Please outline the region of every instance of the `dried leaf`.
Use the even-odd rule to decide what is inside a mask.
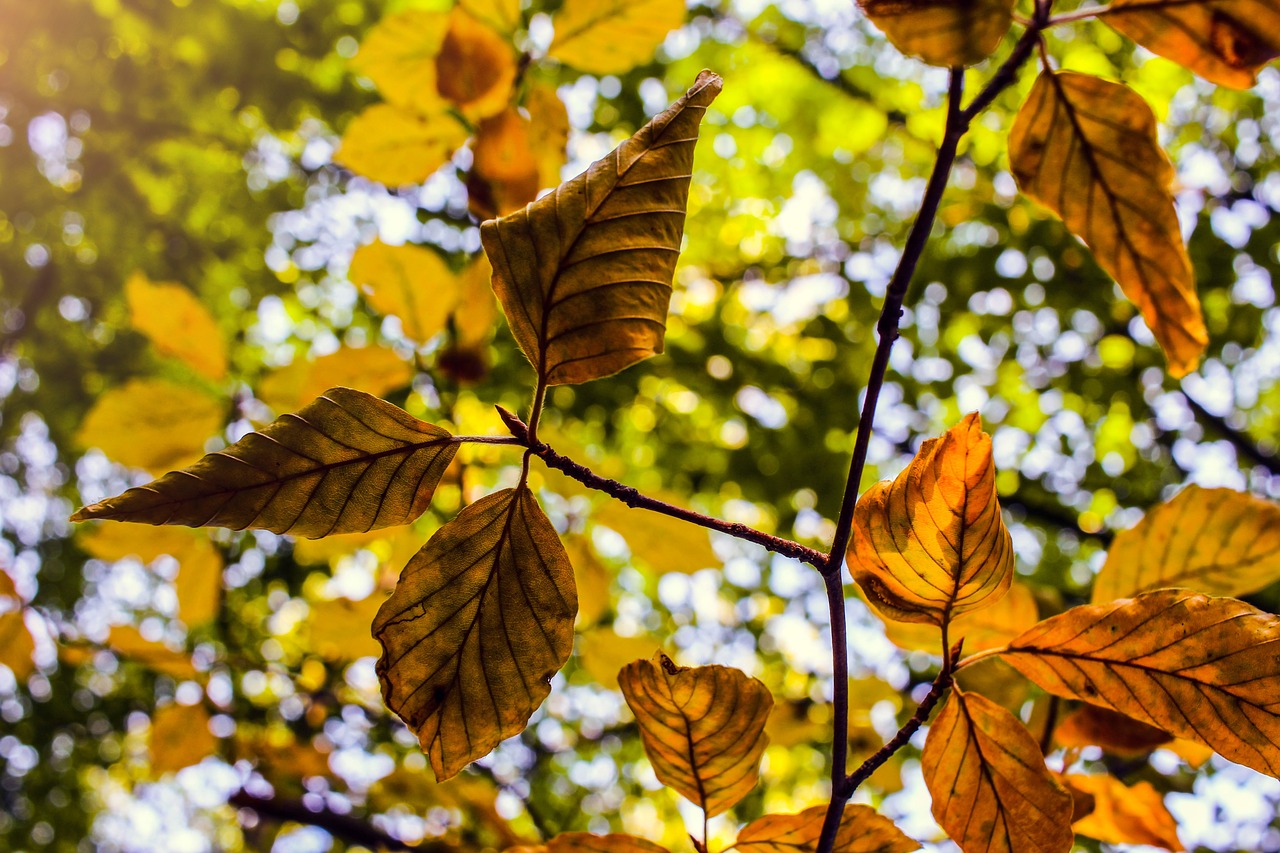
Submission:
[[[465,508],[458,517],[438,530],[405,568],[393,595],[384,603],[373,624],[373,633],[385,649],[377,667],[387,705],[416,732],[438,778],[447,779],[512,735],[519,733],[550,690],[549,681],[566,661],[573,643],[573,621],[577,607],[572,568],[557,534],[530,492],[524,488],[497,492]]]
[[[978,64],[995,51],[1012,23],[1013,0],[970,0],[966,2],[951,0],[858,0],[859,5],[868,17],[901,52],[919,57],[929,64],[940,66],[960,66]]]
[[[636,659],[650,656],[663,645],[660,640],[647,636],[620,636],[610,628],[598,628],[583,633],[580,637],[578,651],[580,664],[597,683],[609,689],[619,689],[618,674],[623,667]]]
[[[1280,686],[1280,659],[1273,650],[1280,641],[1280,619],[1234,599],[1214,598],[1186,590],[1166,589],[1107,604],[1080,606],[1044,621],[1014,640],[1002,657],[1046,691],[1109,708],[1182,737],[1198,740],[1227,758],[1273,776],[1280,776],[1280,722],[1276,700]]]
[[[664,574],[672,572],[691,573],[709,567],[719,567],[722,562],[711,546],[709,533],[706,529],[667,515],[630,507],[616,500],[608,500],[593,511],[593,520],[610,528],[624,536],[633,556],[648,564],[656,573]],[[650,495],[681,507],[684,502],[676,495],[659,490]]]
[[[364,295],[370,306],[378,313],[399,318],[405,337],[421,345],[445,328],[446,322],[458,299],[458,280],[441,257],[432,250],[412,245],[388,245],[379,240],[357,249],[351,261],[348,276]]]
[[[494,268],[493,285],[518,343],[546,384],[580,383],[607,376],[662,350],[672,279],[681,241],[698,125],[706,108],[722,87],[719,76],[704,71],[688,93],[589,170],[515,214],[481,225],[481,238]]]
[[[1171,374],[1178,378],[1196,368],[1208,340],[1196,292],[1191,263],[1181,236],[1170,187],[1175,172],[1157,140],[1155,116],[1142,97],[1125,85],[1074,72],[1045,72],[1037,80],[1011,127],[1009,147],[1011,168],[1022,191],[1063,219],[1068,229],[1088,245],[1100,266],[1112,276],[1135,304],[1165,352]]]
[[[826,806],[814,806],[797,814],[787,815],[767,815],[751,822],[740,831],[733,848],[742,853],[809,853],[816,850],[826,812]],[[851,804],[845,807],[832,849],[834,853],[907,853],[920,849],[920,844],[908,837],[888,819],[867,805]]]
[[[217,750],[217,740],[209,728],[210,716],[202,705],[184,705],[170,704],[157,709],[152,716],[149,746],[152,768],[157,775],[175,771],[197,764]]]
[[[1092,601],[1099,604],[1163,587],[1189,588],[1212,595],[1233,597],[1252,593],[1280,579],[1280,505],[1228,489],[1203,489],[1191,484],[1171,500],[1150,510],[1136,527],[1118,534],[1109,549],[1107,560],[1095,580]]]
[[[546,846],[547,853],[669,853],[666,849],[657,844],[635,836],[619,833],[600,836],[582,832],[560,833],[551,839]]]
[[[414,375],[413,367],[393,349],[379,346],[344,347],[312,361],[298,360],[269,374],[258,383],[257,396],[277,413],[296,411],[317,398],[330,388],[339,387],[357,388],[374,396],[382,396],[409,385]]]
[[[709,818],[734,807],[755,785],[759,776],[759,763],[768,739],[763,730],[774,700],[765,684],[737,670],[717,665],[690,668],[678,666],[660,651],[650,660],[637,660],[623,668],[618,677],[621,690],[638,723],[644,748],[658,779],[704,810]]]
[[[249,434],[225,450],[207,456],[188,469],[170,473],[156,481],[78,511],[71,520],[105,519],[194,526],[220,526],[234,529],[257,528],[312,538],[404,524],[423,513],[457,446],[443,429],[419,421],[387,402],[352,389],[334,388],[299,412],[279,418],[261,432]]]
[[[102,394],[90,410],[76,435],[76,441],[82,447],[96,447],[116,462],[156,474],[191,463],[200,457],[207,439],[221,431],[226,419],[226,402],[196,389],[159,379],[134,379]]]
[[[388,104],[374,104],[351,120],[334,155],[334,162],[366,178],[390,186],[421,183],[447,162],[468,136],[467,129],[443,107],[434,112],[419,114]]]
[[[227,371],[226,347],[219,327],[206,306],[187,288],[175,283],[152,283],[142,272],[134,272],[125,283],[125,294],[133,327],[148,337],[160,353],[183,360],[201,374],[213,380],[225,379]]]
[[[981,419],[972,413],[938,439],[927,440],[907,468],[895,480],[876,483],[859,498],[855,511],[848,561],[855,580],[880,613],[895,620],[939,625],[957,616],[996,603],[1012,582],[1014,562],[1011,539],[1002,519],[996,494],[990,437],[982,431]]]
[[[460,5],[450,13],[449,26],[439,53],[435,60],[438,92],[455,105],[471,120],[495,115],[508,106],[517,72],[516,59],[509,40],[475,19]]]
[[[1070,749],[1094,745],[1114,754],[1124,756],[1135,756],[1144,755],[1156,748],[1170,743],[1174,738],[1167,732],[1106,708],[1086,704],[1075,710],[1060,723],[1054,733],[1054,740],[1061,747]]]
[[[437,88],[436,58],[442,49],[451,18],[447,12],[419,9],[411,9],[383,17],[366,35],[351,63],[353,71],[370,79],[388,103],[424,115],[438,115],[443,113],[445,103]]]
[[[25,609],[18,607],[0,613],[0,664],[9,668],[19,684],[24,683],[35,671],[34,655],[35,647],[33,638],[25,623]]]
[[[1036,740],[1013,714],[983,697],[954,690],[930,729],[921,758],[923,776],[933,798],[932,814],[963,851],[1006,851],[1010,853],[1065,853],[1072,848],[1073,836],[1070,827],[1073,799],[1049,774]]]
[[[567,0],[553,18],[555,35],[547,55],[581,71],[593,74],[613,74],[625,72],[649,60],[668,33],[684,23],[686,11],[684,0]]]
[[[1073,824],[1074,832],[1111,844],[1136,844],[1149,845],[1175,852],[1185,850],[1178,838],[1176,821],[1166,808],[1160,794],[1148,782],[1139,782],[1130,787],[1109,775],[1091,776],[1073,774],[1062,777],[1066,785],[1092,796],[1094,805],[1092,812]]]

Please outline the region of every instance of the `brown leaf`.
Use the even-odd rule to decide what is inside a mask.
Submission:
[[[235,529],[258,528],[312,538],[404,524],[423,513],[457,446],[446,431],[419,421],[387,402],[352,389],[335,388],[297,413],[282,416],[261,432],[249,434],[225,450],[208,455],[189,468],[78,511],[71,520],[105,519],[194,526],[220,526]]]
[[[853,535],[847,558],[854,578],[880,614],[904,622],[925,622],[940,625],[961,614],[994,604],[1005,594],[1012,580],[1014,560],[1010,536],[1002,519],[996,494],[990,437],[984,433],[977,413],[969,415],[940,438],[926,440],[909,466],[893,481],[876,483],[859,498],[853,520]]]
[[[797,814],[785,815],[767,815],[751,822],[741,830],[733,847],[741,853],[809,853],[816,850],[826,812],[826,806],[814,806]],[[908,837],[888,819],[866,805],[850,804],[845,807],[832,849],[834,853],[907,853],[920,849],[920,844]]]
[[[214,753],[217,747],[217,740],[209,729],[210,715],[202,705],[189,706],[170,704],[157,709],[152,716],[149,745],[152,769],[158,774],[174,772],[195,764]]]
[[[1196,292],[1191,263],[1181,236],[1170,187],[1175,172],[1157,140],[1155,116],[1142,97],[1125,85],[1074,72],[1045,72],[1037,80],[1010,130],[1009,152],[1011,168],[1022,191],[1063,219],[1068,229],[1088,245],[1100,266],[1117,281],[1126,295],[1135,303],[1167,356],[1170,374],[1180,378],[1197,366],[1208,340]]]
[[[604,835],[596,835],[582,832],[560,833],[551,839],[546,846],[547,853],[669,853],[666,849],[657,844],[635,836],[619,833]]]
[[[574,384],[606,376],[663,350],[666,315],[682,233],[698,125],[706,108],[722,88],[719,76],[704,71],[691,90],[603,160],[519,212],[481,225],[482,242],[494,268],[493,285],[518,343],[546,384]]]
[[[1094,745],[1114,754],[1124,756],[1135,756],[1144,755],[1156,748],[1170,743],[1174,738],[1167,732],[1106,708],[1087,704],[1074,711],[1059,724],[1054,734],[1054,740],[1060,746],[1068,749]]]
[[[1075,822],[1073,828],[1075,832],[1110,844],[1143,844],[1177,852],[1185,849],[1178,838],[1176,821],[1166,808],[1160,794],[1148,782],[1140,782],[1128,787],[1114,777],[1105,775],[1091,776],[1072,774],[1064,777],[1065,785],[1092,796],[1094,807],[1090,813]]]
[[[505,110],[480,122],[474,147],[473,168],[468,180],[469,204],[473,214],[482,219],[494,218],[520,209],[534,200],[541,185],[538,166],[530,141],[531,135],[530,122],[513,106],[508,106]]]
[[[901,52],[922,58],[928,64],[940,66],[960,66],[980,63],[994,52],[1012,23],[1013,0],[969,0],[963,3],[952,0],[859,0],[859,7]]]
[[[658,779],[701,808],[710,818],[736,805],[758,781],[760,759],[768,740],[763,731],[774,700],[765,684],[733,668],[716,665],[690,668],[678,666],[660,651],[650,660],[637,660],[623,668],[618,677],[620,688],[638,723],[644,748]]]
[[[1051,693],[1101,705],[1180,736],[1198,740],[1229,759],[1274,776],[1280,776],[1280,718],[1276,696],[1280,694],[1280,659],[1273,650],[1280,644],[1280,619],[1234,599],[1214,598],[1186,590],[1166,589],[1107,604],[1079,606],[1040,623],[1013,641],[1002,657],[1034,682]]]
[[[932,812],[940,825],[965,853],[980,851],[1006,851],[1010,853],[1064,853],[1072,848],[1073,836],[1070,826],[1073,805],[1071,796],[1048,773],[1038,744],[1019,720],[1008,711],[983,697],[954,690],[929,730],[921,761],[925,782],[933,798]]]
[[[1257,591],[1280,578],[1280,505],[1228,489],[1203,489],[1191,484],[1171,500],[1152,508],[1134,528],[1118,533],[1108,551],[1107,561],[1095,580],[1092,601],[1099,604],[1163,587],[1181,587],[1219,596],[1239,596]]]
[[[549,681],[564,664],[571,650],[577,602],[571,564],[554,528],[526,487],[497,492],[465,508],[457,518],[440,528],[404,569],[393,595],[381,606],[372,628],[384,651],[377,667],[387,705],[408,723],[429,756],[438,779],[447,779],[494,748],[501,740],[519,733],[550,690]]]

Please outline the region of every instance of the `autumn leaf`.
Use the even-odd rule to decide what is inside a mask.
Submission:
[[[152,283],[142,272],[134,272],[125,283],[125,296],[130,312],[132,325],[151,340],[157,351],[184,361],[201,374],[216,381],[225,378],[227,371],[226,347],[219,327],[206,306],[187,288],[175,283]]]
[[[1063,719],[1054,732],[1054,740],[1059,746],[1069,749],[1093,745],[1117,755],[1126,756],[1144,755],[1156,748],[1170,743],[1174,739],[1168,732],[1106,708],[1085,704]]]
[[[489,219],[518,210],[534,200],[541,185],[538,165],[531,143],[531,122],[513,106],[508,106],[505,110],[480,122],[474,146],[473,168],[467,184],[470,210],[480,219]]]
[[[217,747],[217,740],[209,728],[210,716],[202,705],[185,705],[169,704],[157,709],[152,716],[149,746],[152,768],[156,774],[174,772],[196,764],[214,753]]]
[[[1166,808],[1162,797],[1150,783],[1142,782],[1127,786],[1113,776],[1069,774],[1062,778],[1067,786],[1092,796],[1094,805],[1092,812],[1072,825],[1076,833],[1110,844],[1132,844],[1149,845],[1175,852],[1185,850],[1178,838],[1176,821]]]
[[[553,187],[561,183],[561,172],[566,162],[570,124],[567,110],[553,86],[546,84],[534,84],[529,87],[525,100],[525,107],[529,115],[529,131],[531,151],[537,164],[539,188]]]
[[[965,2],[950,0],[858,0],[860,7],[868,17],[901,52],[922,58],[928,64],[940,66],[962,66],[980,63],[995,51],[1012,23],[1013,0],[972,0]]]
[[[1045,72],[1038,78],[1010,129],[1009,160],[1021,191],[1062,218],[1068,229],[1088,245],[1100,266],[1118,282],[1125,295],[1136,304],[1165,353],[1171,374],[1178,378],[1195,369],[1208,342],[1190,260],[1182,240],[1172,194],[1173,168],[1158,142],[1154,115],[1141,96],[1125,85],[1074,72]]]
[[[82,529],[77,539],[84,551],[99,559],[113,561],[134,557],[147,565],[167,554],[178,563],[178,573],[174,581],[178,602],[178,616],[187,626],[195,626],[211,620],[219,612],[221,600],[223,560],[220,552],[203,532],[170,528],[157,529],[152,525],[116,522]]]
[[[311,402],[331,388],[338,387],[357,388],[376,397],[409,386],[414,374],[412,366],[392,348],[380,346],[344,347],[313,360],[297,360],[268,374],[258,383],[257,396],[277,413],[294,411]]]
[[[378,313],[398,317],[406,337],[420,345],[444,329],[449,315],[458,300],[458,280],[438,253],[432,250],[412,245],[388,245],[379,240],[356,249],[347,276],[361,290],[370,306]]]
[[[684,0],[567,0],[553,18],[555,35],[548,52],[548,56],[589,74],[614,74],[627,71],[649,60],[668,33],[684,23],[686,8]]]
[[[638,723],[644,748],[658,779],[704,810],[709,818],[734,807],[755,785],[759,775],[759,763],[768,739],[763,732],[774,700],[765,684],[737,670],[719,665],[688,668],[678,666],[660,651],[650,660],[634,660],[617,675],[621,690]]]
[[[984,697],[954,690],[929,730],[921,760],[923,775],[933,799],[932,814],[963,851],[1007,851],[1011,853],[1064,853],[1072,848],[1073,836],[1071,831],[1072,797],[1050,776],[1037,743],[1022,723],[1010,712]]]
[[[925,441],[910,465],[893,481],[876,483],[860,497],[856,506],[848,562],[855,580],[879,612],[894,620],[942,625],[957,616],[992,604],[1005,594],[1012,580],[1014,560],[1010,536],[1002,519],[996,493],[990,438],[983,430],[978,414],[970,414],[940,438]]]
[[[15,582],[8,572],[0,567],[0,600],[9,599],[17,601],[18,597]]]
[[[633,555],[646,563],[658,574],[674,572],[690,573],[709,567],[718,567],[722,562],[712,547],[709,534],[706,529],[667,515],[629,507],[619,501],[609,499],[593,511],[592,519],[608,527],[624,536]],[[679,496],[659,490],[650,493],[652,497],[680,506],[685,503]]]
[[[611,689],[619,689],[618,672],[633,660],[650,656],[663,645],[660,640],[647,636],[621,636],[609,628],[597,628],[583,633],[580,638],[578,653],[580,664],[599,685]]]
[[[472,18],[489,26],[499,33],[509,37],[521,26],[521,0],[459,0],[459,7],[468,13]]]
[[[619,833],[604,835],[596,835],[582,832],[560,833],[548,841],[546,847],[547,853],[669,853],[666,849],[657,844],[635,836]]]
[[[0,612],[0,664],[9,668],[19,684],[24,683],[35,671],[34,655],[35,649],[34,640],[25,622],[25,610],[21,606]]]
[[[509,40],[475,19],[461,5],[450,12],[449,26],[439,53],[435,58],[437,85],[440,94],[455,105],[471,120],[493,116],[508,106],[517,72],[516,59]]]
[[[496,303],[491,285],[492,268],[484,253],[479,253],[460,274],[458,280],[459,300],[453,314],[454,327],[459,346],[477,347],[485,343],[493,333],[498,316]]]
[[[173,649],[162,642],[147,640],[134,626],[120,625],[111,628],[106,644],[107,649],[117,656],[177,680],[197,680],[203,677],[203,673],[196,669],[188,654]]]
[[[584,536],[572,536],[564,539],[563,543],[574,568],[575,584],[578,594],[579,608],[574,627],[580,629],[589,628],[596,625],[608,612],[611,602],[611,574],[595,554]],[[612,676],[615,683],[617,666]],[[635,658],[634,654],[628,661]]]
[[[71,520],[105,519],[194,526],[220,526],[234,529],[257,528],[312,538],[404,524],[422,514],[457,447],[453,438],[443,429],[421,422],[387,402],[352,389],[334,388],[295,414],[284,415],[260,432],[249,434],[225,450],[207,456],[188,469],[170,473],[156,481],[78,511]]]
[[[1273,0],[1114,0],[1100,19],[1152,52],[1172,60],[1214,83],[1244,90],[1254,85],[1257,73],[1265,64],[1280,55],[1280,2]]]
[[[443,107],[432,113],[416,113],[388,104],[376,104],[367,108],[348,124],[334,157],[334,162],[366,178],[390,186],[421,183],[440,168],[467,139],[468,130]]]
[[[369,628],[386,598],[385,594],[375,592],[357,602],[347,598],[338,598],[315,602],[310,605],[311,612],[309,620],[311,644],[317,653],[328,660],[349,661],[364,657],[375,657],[381,654],[381,647],[369,634]]]
[[[783,815],[767,815],[753,821],[743,828],[731,848],[742,853],[809,853],[816,850],[827,808],[823,806],[814,806],[797,814]],[[920,849],[920,844],[908,837],[889,820],[867,805],[851,804],[845,806],[832,849],[834,853],[907,853]]]
[[[572,568],[556,532],[529,491],[523,487],[497,492],[465,508],[458,517],[438,530],[404,569],[393,595],[382,606],[373,624],[373,633],[385,650],[377,665],[386,702],[418,736],[439,780],[451,778],[470,762],[488,753],[503,739],[519,733],[550,690],[549,681],[564,664],[573,646],[573,622],[577,607]]]
[[[1204,743],[1228,759],[1274,776],[1280,776],[1280,719],[1275,698],[1280,687],[1280,660],[1272,650],[1280,640],[1280,619],[1235,599],[1215,598],[1186,590],[1165,589],[1110,603],[1077,607],[1044,621],[1011,642],[1002,657],[1047,692],[1106,707],[1177,735]]]
[[[156,474],[191,463],[199,458],[208,439],[221,431],[227,416],[227,402],[196,389],[164,380],[147,378],[132,380],[101,395],[87,414],[75,437],[81,447],[96,447],[116,462]]]
[[[952,642],[964,638],[964,651],[971,653],[1001,647],[1037,622],[1038,612],[1034,595],[1028,586],[1015,581],[1010,586],[1008,593],[990,606],[967,612],[952,621],[948,636]],[[925,623],[901,622],[885,618],[884,625],[887,638],[900,648],[911,651],[924,651],[941,656],[941,633],[937,626]],[[876,615],[880,615],[873,602],[868,601],[868,606]]]
[[[627,141],[582,174],[515,214],[481,225],[481,238],[494,268],[493,284],[515,338],[545,384],[579,383],[606,376],[662,351],[673,274],[679,251],[698,125],[707,106],[721,89],[720,77],[704,71],[690,91]]]
[[[1134,528],[1118,533],[1108,551],[1106,562],[1095,580],[1092,601],[1099,604],[1163,587],[1189,588],[1212,595],[1233,597],[1255,592],[1280,578],[1280,505],[1229,489],[1203,489],[1191,484],[1171,500],[1152,508]]]
[[[384,16],[365,36],[351,65],[353,71],[370,79],[388,103],[421,115],[442,114],[444,102],[437,88],[436,58],[444,43],[450,20],[449,13],[423,9],[411,9]]]

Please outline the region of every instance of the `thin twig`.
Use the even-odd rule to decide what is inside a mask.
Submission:
[[[907,744],[910,739],[928,719],[935,707],[952,683],[952,673],[944,668],[934,680],[930,690],[913,715],[885,745],[862,763],[857,770],[843,781],[839,794],[845,800],[851,797],[860,785],[864,782],[897,751]]]
[[[380,830],[362,819],[324,809],[312,810],[300,801],[276,797],[263,797],[240,790],[233,794],[228,801],[233,807],[249,809],[266,818],[315,826],[346,842],[377,850],[412,851],[419,853],[457,853],[459,848],[439,842],[426,842],[416,845],[411,845]]]

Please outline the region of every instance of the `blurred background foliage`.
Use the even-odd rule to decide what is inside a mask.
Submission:
[[[520,456],[505,447],[471,446],[460,455],[430,513],[410,529],[298,544],[269,534],[69,526],[70,511],[232,441],[335,383],[362,388],[463,433],[503,432],[491,406],[525,409],[531,373],[499,317],[477,340],[458,331],[480,302],[423,342],[372,309],[346,275],[354,250],[375,240],[431,247],[457,277],[479,251],[478,224],[468,211],[469,146],[421,184],[386,188],[334,164],[340,134],[379,95],[348,67],[367,31],[387,14],[423,3],[350,0],[4,0],[0,55],[0,565],[13,581],[0,643],[0,847],[16,850],[321,850],[423,844],[423,850],[502,848],[565,830],[625,830],[687,850],[681,806],[653,778],[615,681],[618,667],[661,646],[683,664],[729,663],[765,680],[778,702],[761,787],[711,828],[722,847],[745,819],[824,801],[830,662],[821,581],[810,568],[604,501],[552,472],[536,483],[575,560],[583,602],[576,652],[526,732],[448,784],[435,784],[412,736],[381,706],[367,624],[412,551],[462,505],[511,480]],[[744,0],[692,7],[652,58],[619,75],[593,76],[544,58],[555,0],[524,5],[516,47],[536,57],[523,74],[557,91],[571,122],[565,178],[606,152],[711,67],[726,81],[703,126],[666,353],[606,381],[552,390],[543,438],[602,473],[700,509],[822,547],[831,539],[882,293],[927,177],[942,121],[945,73],[898,55],[848,2]],[[898,473],[920,441],[976,409],[994,437],[1000,489],[1024,580],[1044,617],[1085,599],[1110,537],[1187,482],[1280,493],[1280,320],[1272,284],[1280,267],[1280,73],[1270,67],[1248,93],[1215,88],[1092,22],[1051,33],[1049,52],[1061,66],[1124,79],[1152,102],[1179,172],[1178,199],[1212,339],[1201,370],[1171,381],[1146,326],[1062,225],[1017,196],[1004,153],[1008,126],[1033,73],[1000,99],[968,138],[910,297],[871,449],[867,482]],[[1183,843],[1217,849],[1280,850],[1277,783],[1216,760],[1200,768],[1169,750],[1119,758],[1088,746],[1080,759],[1156,785],[1182,824]],[[910,714],[938,659],[897,650],[851,592],[855,759],[872,751]],[[200,365],[126,294],[174,282],[210,311],[226,365]],[[902,752],[860,794],[924,842],[937,839],[914,747]],[[992,672],[988,692],[1042,728],[1047,704],[1022,681]],[[1280,599],[1271,589],[1250,599],[1275,612]],[[972,69],[973,89],[993,67]]]

